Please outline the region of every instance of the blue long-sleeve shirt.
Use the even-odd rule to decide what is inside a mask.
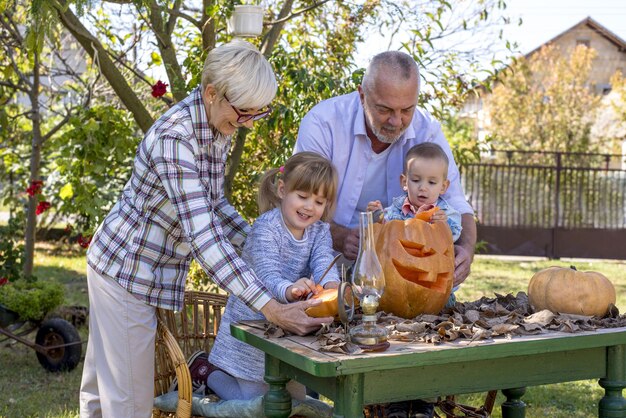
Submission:
[[[285,226],[280,210],[276,208],[261,215],[255,222],[244,246],[242,258],[254,271],[259,279],[276,299],[287,304],[286,289],[302,277],[312,277],[316,282],[334,258],[329,224],[319,221],[307,228],[301,240],[297,240]],[[265,319],[263,315],[252,310],[238,297],[230,296],[223,316],[215,343],[210,353],[210,362],[238,378],[262,382],[264,373],[264,353],[257,349],[232,337],[230,333],[230,323],[244,320]],[[323,286],[330,282],[339,280],[338,270],[334,267],[319,284]]]

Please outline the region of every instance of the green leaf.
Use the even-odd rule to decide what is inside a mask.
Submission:
[[[151,54],[151,59],[153,64],[156,65],[162,65],[162,59],[159,53],[158,53],[154,51]]]
[[[74,192],[73,187],[71,183],[67,183],[61,188],[59,192],[59,196],[62,200],[66,200],[70,199],[74,196]]]

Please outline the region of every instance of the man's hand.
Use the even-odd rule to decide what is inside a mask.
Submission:
[[[454,286],[459,285],[464,282],[470,273],[471,264],[473,259],[477,233],[476,229],[476,225],[473,214],[462,214],[462,230],[461,235],[454,246],[455,250],[455,263]]]
[[[354,260],[357,258],[359,247],[359,228],[352,229],[339,225],[333,222],[331,225],[331,233],[333,240],[333,245],[334,249],[342,253],[348,260]]]
[[[455,245],[455,265],[454,282],[454,286],[457,286],[463,283],[469,275],[472,261],[472,256],[464,247],[459,245]]]
[[[281,304],[272,298],[261,310],[267,320],[290,332],[300,335],[304,335],[317,330],[324,324],[332,323],[333,317],[319,318],[314,318],[309,316],[304,312],[307,308],[321,304],[322,300],[314,299],[286,304]]]

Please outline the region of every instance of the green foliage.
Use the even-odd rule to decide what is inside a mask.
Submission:
[[[0,226],[0,278],[6,278],[11,282],[16,280],[22,276],[22,267],[24,259],[24,247],[20,242],[24,229],[23,217],[12,217],[6,226]]]
[[[301,19],[295,19],[285,31],[284,36],[290,44],[279,43],[275,47],[270,60],[277,73],[279,84],[277,95],[273,103],[274,110],[268,118],[256,124],[253,131],[248,135],[239,169],[234,181],[231,201],[244,217],[251,219],[257,216],[256,192],[258,179],[269,168],[280,166],[292,153],[300,121],[313,106],[325,99],[354,91],[360,82],[363,71],[354,64],[355,43],[364,20],[370,18],[374,9],[366,6],[369,2],[364,7],[355,9],[342,5],[331,11],[322,8],[316,9]],[[324,21],[324,16],[332,20],[333,24],[316,24]],[[332,19],[325,13],[332,12]]]
[[[28,279],[20,279],[0,287],[0,303],[8,309],[17,313],[20,319],[38,321],[44,318],[46,314],[62,304],[64,299],[64,294],[63,287],[57,283]]]
[[[300,121],[306,112],[321,100],[354,90],[361,80],[363,70],[355,64],[356,49],[366,34],[410,34],[402,39],[403,47],[414,56],[422,68],[423,90],[420,103],[441,118],[461,103],[469,90],[499,63],[494,61],[487,65],[480,64],[478,57],[492,52],[486,43],[464,50],[452,49],[446,39],[471,35],[473,39],[490,26],[501,23],[497,20],[505,5],[501,0],[485,0],[466,8],[463,0],[447,1],[380,0],[316,2],[297,0],[292,3],[273,0],[267,3],[265,34],[252,42],[267,50],[278,77],[279,89],[271,117],[257,123],[247,137],[240,163],[230,160],[235,174],[231,201],[244,216],[252,220],[256,215],[256,181],[267,168],[282,164],[291,153]],[[148,112],[156,117],[163,113],[162,105],[172,103],[172,93],[158,100],[149,96],[149,86],[155,82],[145,75],[145,67],[159,67],[167,70],[171,85],[185,79],[187,92],[199,84],[203,61],[210,48],[232,39],[226,30],[226,22],[238,0],[216,0],[201,11],[190,2],[144,1],[122,2],[96,2],[89,0],[70,0],[68,9],[63,3],[51,3],[58,14],[75,14],[113,59],[110,65],[102,59],[86,63],[118,87],[115,91],[135,118]],[[130,146],[128,131],[120,132],[121,127],[107,128],[106,123],[118,124],[124,117],[130,130],[136,125],[125,113],[99,109],[95,115],[82,114],[70,122],[73,126],[58,133],[42,157],[42,172],[50,177],[46,183],[59,199],[52,202],[63,215],[78,215],[80,230],[91,231],[117,198],[130,169],[134,147]],[[275,43],[267,44],[280,12],[286,4],[292,4]],[[110,102],[113,94],[106,86],[93,96],[97,105]],[[48,9],[43,0],[36,0],[33,12],[47,13]],[[473,151],[465,144],[458,149],[461,156],[470,158]],[[111,131],[108,147],[100,130]],[[92,118],[98,125],[98,131],[93,132]],[[505,44],[501,37],[494,35],[496,41]],[[143,56],[131,55],[141,49]],[[176,99],[184,89],[178,87]],[[49,19],[66,23],[66,19]],[[108,121],[102,113],[109,113]]]
[[[220,292],[219,286],[212,281],[196,261],[192,261],[188,274],[186,282],[186,286],[190,289],[208,292]]]
[[[493,89],[493,93],[489,101],[489,108],[493,132],[497,139],[498,148],[525,149],[538,149],[550,151],[575,152],[596,152],[598,144],[590,142],[590,131],[599,99],[591,89],[590,76],[591,67],[596,54],[594,50],[580,45],[567,57],[563,56],[556,45],[544,47],[529,58],[521,58],[512,64],[510,69],[503,72],[500,83]]]
[[[461,166],[468,163],[478,162],[480,159],[480,148],[474,128],[471,122],[451,115],[442,121],[442,129],[447,140],[450,145],[455,160],[457,165]]]
[[[61,135],[53,139],[51,145],[54,150],[50,157],[55,175],[50,179],[53,189],[58,190],[59,202],[58,210],[65,215],[77,215],[78,226],[83,234],[91,234],[117,199],[130,174],[133,158],[140,136],[133,128],[134,124],[127,112],[111,106],[101,105],[85,109],[70,120],[66,131]]]

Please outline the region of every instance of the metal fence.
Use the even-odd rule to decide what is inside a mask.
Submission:
[[[556,231],[584,231],[591,230],[595,232],[608,230],[626,232],[626,161],[623,155],[517,151],[496,151],[479,163],[466,164],[461,167],[461,180],[466,194],[476,213],[480,227],[484,230],[496,231],[502,238],[522,229],[541,231],[549,230],[553,242],[544,246],[543,255],[558,256],[555,252],[557,236]]]

